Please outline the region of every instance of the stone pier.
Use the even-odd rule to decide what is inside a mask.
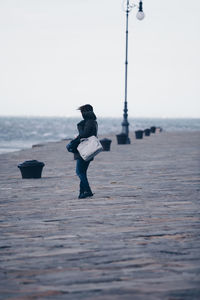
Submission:
[[[91,300],[154,300],[158,299],[179,300],[200,299],[200,132],[164,132],[153,134],[138,141],[130,134],[131,145],[116,145],[116,136],[106,136],[112,139],[111,152],[101,152],[89,166],[88,177],[95,196],[85,199],[77,199],[79,182],[75,174],[75,162],[72,155],[65,149],[66,141],[50,143],[27,150],[0,155],[0,300],[56,299],[76,300],[82,299]],[[22,179],[17,165],[23,161],[35,159],[45,163],[41,179]]]

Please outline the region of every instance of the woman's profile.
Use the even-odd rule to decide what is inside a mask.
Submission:
[[[98,126],[96,119],[96,117],[93,111],[93,107],[89,104],[88,104],[81,106],[77,109],[81,112],[83,119],[83,120],[77,124],[77,128],[79,133],[78,137],[81,139],[82,138],[87,138],[91,136],[97,136]],[[87,171],[90,163],[93,159],[86,161],[82,159],[82,158],[77,151],[74,155],[74,158],[77,160],[76,165],[76,173],[80,180],[80,189],[78,198],[81,199],[93,196],[93,194],[88,181],[87,176]]]

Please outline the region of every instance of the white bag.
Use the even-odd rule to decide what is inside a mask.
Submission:
[[[98,154],[100,152],[104,149],[103,148],[100,142],[96,136],[92,136],[87,138],[81,139],[81,141],[79,145],[78,145],[77,149],[81,157],[86,161],[88,161]]]

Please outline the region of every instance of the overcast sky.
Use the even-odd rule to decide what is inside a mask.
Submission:
[[[125,14],[121,7],[124,0],[0,0],[0,96],[1,108],[0,115],[75,116],[79,115],[75,108],[88,102],[93,105],[98,116],[106,116],[118,117],[122,116],[124,97],[125,27]],[[138,8],[131,10],[129,19],[128,107],[130,117],[200,117],[200,86],[199,82],[200,68],[200,31],[200,0],[178,0],[174,1],[143,0],[143,5],[146,18],[142,21],[138,21],[135,16]]]

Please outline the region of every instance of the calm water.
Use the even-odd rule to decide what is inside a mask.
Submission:
[[[77,134],[76,125],[80,120],[76,118],[46,117],[0,117],[0,153],[4,153],[18,150],[32,147],[33,144],[42,143],[50,141],[57,141],[66,138],[73,138]],[[200,131],[200,119],[152,119],[134,118],[136,119],[129,118],[130,128],[129,126],[130,131],[134,131],[138,129],[144,129],[153,126],[162,127],[164,131]],[[122,118],[98,118],[99,128],[99,134],[117,133],[121,133],[121,126]]]

